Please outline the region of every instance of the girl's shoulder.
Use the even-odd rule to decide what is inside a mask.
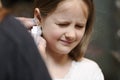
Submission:
[[[94,61],[86,58],[83,58],[79,61],[73,61],[72,64],[71,72],[74,77],[74,78],[79,79],[80,77],[78,76],[82,76],[82,78],[80,79],[86,80],[90,80],[88,79],[95,80],[104,80],[103,74],[101,69],[98,64]],[[98,78],[100,79],[97,79]]]
[[[97,63],[94,61],[87,58],[82,58],[81,60],[77,61],[73,61],[73,65],[80,66],[86,66],[86,65],[90,67],[99,67]]]
[[[68,75],[64,75],[66,76],[62,79],[55,79],[58,80],[104,80],[104,77],[102,72],[100,68],[96,62],[92,60],[85,58],[83,58],[79,61],[72,61],[72,65],[68,73],[66,74]]]
[[[101,69],[98,64],[94,61],[86,58],[83,58],[79,61],[74,61],[72,62],[72,66],[75,66],[73,67],[79,70],[77,71],[81,70],[88,71],[93,71],[91,72],[96,71],[101,71]]]

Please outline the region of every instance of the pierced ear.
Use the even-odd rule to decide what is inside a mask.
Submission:
[[[41,14],[39,8],[35,8],[34,13],[34,18],[38,19],[41,24]]]

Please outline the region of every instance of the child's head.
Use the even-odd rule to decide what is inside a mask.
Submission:
[[[47,46],[56,53],[65,53],[69,53],[69,57],[74,60],[79,60],[83,55],[84,54],[88,44],[91,32],[92,32],[92,27],[94,15],[94,10],[93,1],[91,0],[35,0],[35,7],[39,8],[40,12],[38,11],[40,14],[40,15],[38,14],[36,15],[40,21],[43,29],[43,36],[46,40],[47,42]],[[48,26],[50,27],[47,27]],[[63,52],[62,51],[63,49]]]

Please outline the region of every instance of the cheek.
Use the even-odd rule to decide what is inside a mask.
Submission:
[[[59,39],[61,35],[61,34],[60,30],[56,29],[52,27],[50,28],[43,28],[43,36],[46,40],[46,41],[50,40],[54,41]]]
[[[83,31],[78,31],[77,34],[77,40],[80,42],[82,39],[85,33],[85,30],[81,30]]]

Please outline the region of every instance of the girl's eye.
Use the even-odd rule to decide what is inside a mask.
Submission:
[[[65,27],[69,25],[69,23],[59,23],[61,24],[56,24],[61,27]]]
[[[83,28],[85,26],[83,25],[76,25],[75,27],[79,29]]]

